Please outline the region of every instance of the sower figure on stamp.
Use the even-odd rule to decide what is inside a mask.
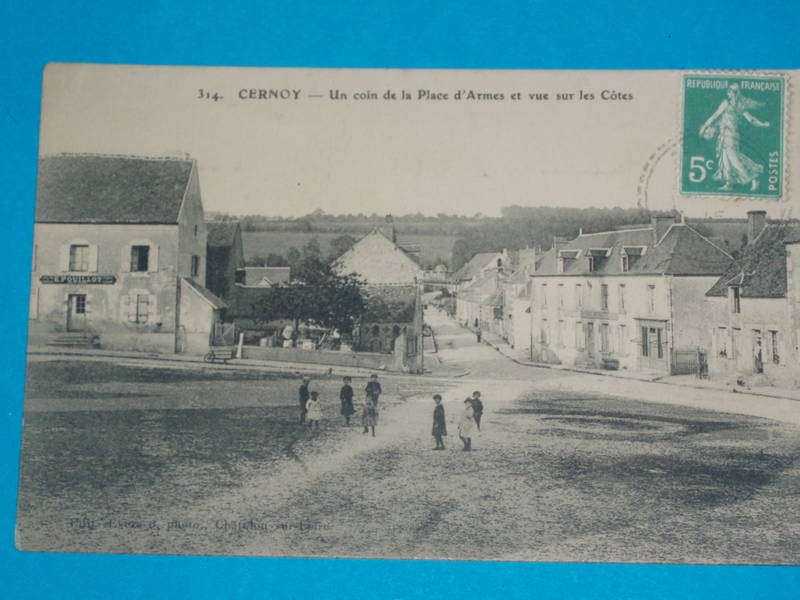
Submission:
[[[345,426],[349,426],[351,417],[355,412],[353,401],[354,392],[351,384],[352,378],[346,375],[343,379],[343,385],[340,391],[341,411],[340,411],[345,420]]]
[[[483,413],[484,408],[483,404],[481,400],[481,392],[477,390],[473,392],[472,399],[472,404],[474,420],[478,431],[480,431],[481,418]]]
[[[757,163],[740,150],[741,135],[740,126],[744,120],[757,127],[770,127],[770,122],[761,121],[748,111],[760,107],[764,104],[743,96],[737,83],[732,83],[727,91],[727,99],[723,100],[715,111],[700,128],[699,135],[704,138],[710,140],[716,135],[716,150],[717,168],[712,178],[723,183],[721,191],[731,191],[734,184],[742,185],[749,184],[751,191],[756,191],[759,184],[759,176],[764,172],[764,165]]]
[[[370,376],[370,380],[367,384],[365,390],[367,397],[371,399],[377,408],[379,396],[382,394],[382,389],[380,383],[379,383],[377,374],[373,374]]]
[[[474,425],[474,414],[472,406],[472,399],[468,397],[464,401],[464,411],[462,414],[458,429],[459,436],[463,444],[463,451],[471,451],[471,438]]]
[[[299,397],[300,413],[300,423],[304,423],[306,419],[306,406],[310,396],[309,391],[309,387],[310,379],[307,375],[302,378],[302,383],[299,388],[298,393]]]
[[[436,446],[433,450],[444,450],[445,448],[443,440],[443,437],[447,435],[444,407],[442,405],[442,396],[439,394],[432,396],[435,403],[435,407],[433,413],[433,419],[432,436],[435,438]]]

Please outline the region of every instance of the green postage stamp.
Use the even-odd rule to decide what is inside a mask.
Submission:
[[[680,188],[682,194],[701,195],[722,195],[744,197],[780,198],[783,192],[784,160],[783,142],[784,126],[784,100],[785,80],[779,76],[708,75],[696,74],[683,76],[683,138]]]

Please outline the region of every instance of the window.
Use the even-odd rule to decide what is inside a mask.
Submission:
[[[146,324],[149,316],[149,295],[145,294],[137,294],[132,296],[133,306],[129,314],[129,321],[138,324]]]
[[[565,340],[565,323],[563,320],[559,320],[558,324],[557,335],[557,342],[558,346],[564,346]]]
[[[547,284],[541,284],[541,306],[543,307],[547,307]]]
[[[619,284],[618,289],[618,308],[620,313],[625,313],[625,284]]]
[[[194,236],[197,237],[198,233],[198,226],[196,223],[194,226]]]
[[[649,354],[648,331],[648,327],[641,327],[641,352],[642,356],[647,357]]]
[[[86,295],[82,294],[74,295],[75,301],[74,307],[75,309],[75,314],[86,314]]]
[[[540,343],[544,345],[548,345],[548,330],[547,332],[548,325],[547,320],[543,318],[540,333]]]
[[[563,284],[559,284],[557,288],[557,296],[559,308],[564,306],[563,290],[564,286]]]
[[[726,327],[717,327],[716,345],[716,349],[717,355],[721,358],[728,358],[728,341],[729,335],[728,331]]]
[[[131,259],[130,268],[131,272],[147,272],[149,269],[149,259],[150,247],[146,245],[133,245],[131,248]]]
[[[629,262],[629,258],[626,252],[623,251],[621,255],[621,259],[622,263],[621,264],[622,272],[628,272],[629,270],[630,263]]]
[[[626,326],[624,325],[618,325],[618,342],[617,344],[618,348],[618,352],[621,356],[625,356],[627,351]]]
[[[657,355],[659,359],[663,359],[662,333],[662,328],[655,328],[656,337],[656,341]],[[652,334],[652,327],[651,332]]]
[[[584,339],[583,326],[582,322],[579,321],[575,323],[575,347],[579,350],[583,350],[583,343]]]
[[[738,286],[730,286],[731,304],[731,312],[737,314],[741,312],[740,287]]]
[[[778,331],[771,330],[767,333],[769,333],[769,337],[771,349],[771,359],[774,364],[780,364],[779,348],[778,343]]]
[[[651,314],[655,312],[655,285],[651,284],[648,287],[648,309]]]
[[[608,284],[601,284],[600,288],[601,294],[601,310],[606,311],[608,310]]]
[[[71,245],[69,252],[69,271],[82,272],[89,271],[89,245]]]
[[[195,255],[192,255],[191,260],[191,276],[196,278],[199,274],[199,270],[200,262],[199,256]]]
[[[580,310],[583,306],[583,290],[581,284],[576,284],[575,290],[576,298],[576,309]]]
[[[595,257],[589,254],[588,259],[588,271],[591,272],[595,272],[596,270],[596,264]]]
[[[610,352],[609,337],[608,333],[609,327],[607,323],[602,323],[599,328],[600,332],[600,351],[606,353]]]

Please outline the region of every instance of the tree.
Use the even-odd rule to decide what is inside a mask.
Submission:
[[[366,307],[359,280],[353,275],[341,276],[334,272],[330,265],[318,257],[308,256],[299,262],[295,275],[295,281],[289,285],[280,287],[273,287],[262,296],[257,306],[258,320],[268,321],[278,318],[293,319],[296,331],[301,322],[310,322],[323,327],[338,329],[342,334],[350,334],[358,317],[362,315]]]
[[[310,257],[319,258],[321,255],[321,249],[318,238],[315,234],[303,247],[302,252],[303,260]]]
[[[332,258],[337,258],[341,256],[355,244],[357,240],[352,236],[348,234],[344,234],[331,240],[330,244],[332,252]]]

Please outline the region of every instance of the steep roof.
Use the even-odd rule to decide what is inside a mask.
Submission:
[[[768,225],[751,245],[747,247],[742,258],[730,266],[707,293],[708,296],[725,296],[729,285],[737,283],[740,287],[740,296],[745,297],[778,298],[786,296],[787,290],[786,250],[785,243],[800,241],[800,226],[781,223]]]
[[[559,253],[571,253],[576,258],[565,264],[563,274],[633,275],[638,274],[701,275],[716,275],[724,272],[733,259],[727,253],[684,223],[673,223],[658,243],[654,242],[653,226],[644,226],[640,228],[587,234],[583,234],[556,249],[551,249],[543,254],[534,275],[545,275],[558,274]],[[630,256],[629,271],[623,271],[622,262],[623,251]],[[589,270],[588,255],[595,256],[593,272]]]
[[[416,260],[395,243],[379,228],[375,228],[356,242],[353,246],[333,261],[332,265],[336,271],[342,274],[353,272],[358,273],[366,283],[403,283],[406,278],[410,284],[416,277],[422,277],[423,270]],[[391,268],[387,268],[387,260],[391,264]]]
[[[457,281],[461,281],[470,280],[482,271],[488,264],[496,259],[501,253],[497,252],[491,252],[489,253],[480,253],[476,254],[454,274],[453,278]]]
[[[183,278],[183,281],[196,293],[210,304],[216,309],[222,309],[228,307],[227,303],[218,297],[209,290],[188,278]]]
[[[37,189],[36,222],[147,224],[176,224],[195,161],[189,159],[155,158],[100,155],[82,155],[64,154],[40,158]]]
[[[240,227],[239,222],[235,221],[228,221],[224,222],[206,222],[207,232],[207,245],[210,247],[229,247],[233,245],[235,238],[236,232]]]
[[[251,286],[263,285],[264,279],[270,285],[275,285],[283,283],[289,283],[290,277],[291,267],[244,267],[245,277],[244,285]]]

